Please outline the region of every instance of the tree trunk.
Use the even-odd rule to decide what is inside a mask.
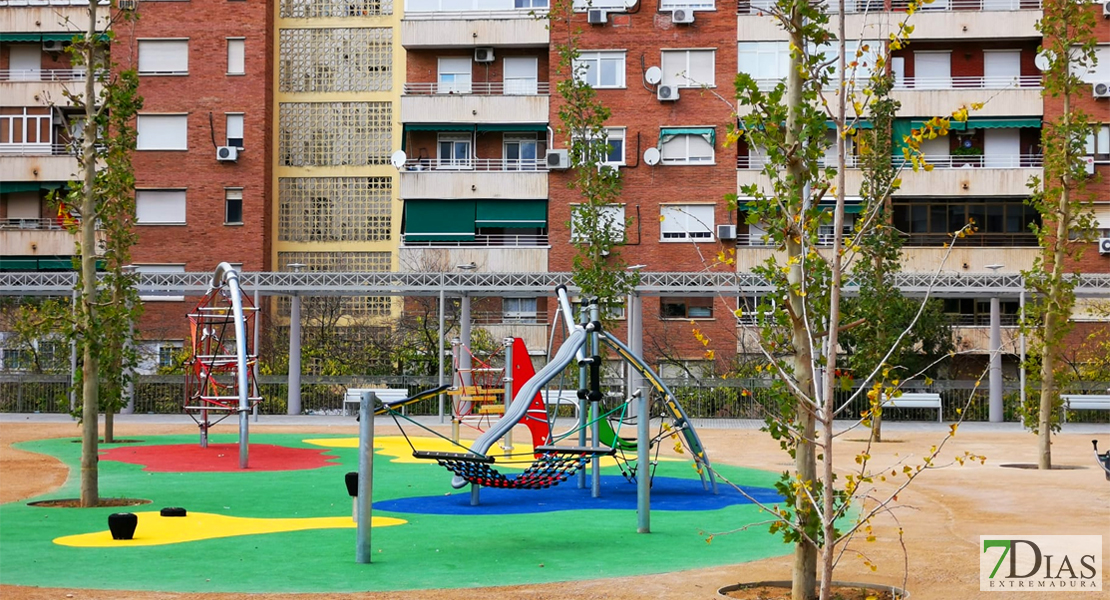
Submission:
[[[105,420],[104,424],[103,443],[107,444],[114,443],[114,412],[109,404],[104,413],[104,418]]]
[[[97,2],[88,2],[89,19],[83,49],[88,74],[83,95],[85,113],[82,144],[82,173],[83,177],[80,230],[81,282],[78,322],[78,341],[82,349],[82,443],[80,501],[81,507],[93,507],[99,504],[98,481],[98,359],[94,346],[99,340],[95,340],[97,283],[96,274],[96,199],[94,195],[94,183],[96,172],[96,151],[95,144],[98,133],[95,115],[97,55],[95,49],[97,14]]]
[[[795,351],[794,374],[802,394],[815,397],[812,349],[812,342],[803,311],[804,298],[793,291],[788,297],[792,321],[792,339]],[[811,402],[803,397],[798,397],[796,409],[796,425],[800,433],[795,450],[795,475],[804,484],[816,483],[815,422]],[[816,593],[817,547],[803,538],[796,543],[792,571],[792,600],[812,600]],[[800,120],[803,103],[803,82],[800,72],[801,58],[792,56],[786,86],[787,119],[785,141],[788,147],[799,146],[806,142],[801,139],[802,127]],[[788,234],[786,244],[788,263],[792,265],[789,275],[791,284],[799,282],[803,275],[801,267],[802,245]],[[804,493],[799,493],[795,500],[799,528],[806,530],[816,517],[815,508]],[[796,6],[790,16],[792,41],[797,49],[806,47],[802,34],[803,18]],[[808,181],[808,174],[800,158],[794,155],[785,167],[789,177],[798,184]],[[809,193],[808,188],[796,190],[802,197],[793,199],[788,205],[797,206],[802,211],[804,195]]]
[[[1062,145],[1064,155],[1063,160],[1060,195],[1057,204],[1055,227],[1055,236],[1052,242],[1052,266],[1047,293],[1048,308],[1044,324],[1043,337],[1045,341],[1041,367],[1041,386],[1038,420],[1038,469],[1051,469],[1051,418],[1057,394],[1055,377],[1056,359],[1060,343],[1058,331],[1062,326],[1059,320],[1068,318],[1062,311],[1064,294],[1062,276],[1065,258],[1065,246],[1068,242],[1068,225],[1072,208],[1069,204],[1071,179],[1069,170],[1073,161],[1071,140],[1064,140]],[[1070,136],[1070,93],[1063,93],[1063,121],[1062,130]]]

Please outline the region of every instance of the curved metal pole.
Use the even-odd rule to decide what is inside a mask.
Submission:
[[[238,273],[226,262],[222,262],[216,267],[213,278],[213,287],[219,287],[226,283],[229,289],[235,325],[239,406],[239,458],[240,468],[245,470],[248,466],[249,414],[250,410],[247,363],[246,330]]]

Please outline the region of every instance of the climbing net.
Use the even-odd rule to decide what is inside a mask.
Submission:
[[[505,345],[501,346],[488,356],[482,357],[473,353],[470,347],[458,344],[452,360],[453,374],[452,390],[448,393],[452,398],[452,417],[458,422],[480,431],[484,430],[496,416],[503,414],[505,403]],[[464,356],[469,359],[469,366],[465,366],[462,360]]]

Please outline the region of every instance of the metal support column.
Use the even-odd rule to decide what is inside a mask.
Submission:
[[[503,380],[504,388],[504,414],[508,414],[513,400],[513,362],[514,358],[513,351],[514,338],[504,338],[502,341],[505,351],[504,357],[505,365]],[[503,439],[502,447],[507,454],[511,456],[513,449],[512,428],[506,434]]]
[[[437,366],[438,372],[438,383],[439,387],[443,386],[445,382],[444,358],[445,348],[445,291],[441,288],[439,292],[438,317],[438,323],[439,327],[438,342]],[[445,413],[446,395],[443,393],[438,394],[438,416],[440,424],[444,423]]]
[[[992,297],[990,301],[990,346],[989,381],[989,422],[1003,422],[1003,405],[1001,359],[1001,315],[1000,298]]]
[[[375,408],[378,400],[376,394],[367,391],[361,394],[359,411],[360,415],[359,454],[357,509],[356,562],[366,564],[371,562],[372,501],[372,488]]]
[[[260,376],[260,370],[258,356],[260,345],[261,315],[260,292],[256,289],[253,294],[253,301],[255,310],[254,319],[254,328],[252,334],[254,360],[252,368],[254,377],[254,388],[252,391],[252,396],[257,397],[261,396],[260,392],[257,387]],[[257,423],[259,418],[259,404],[255,403],[252,409],[255,422]]]
[[[643,356],[643,331],[642,298],[638,293],[634,292],[629,295],[628,304],[628,313],[626,318],[628,333],[628,346],[635,356]],[[639,371],[630,364],[626,364],[628,375],[627,391],[630,396],[643,388],[643,378]],[[630,416],[638,418],[643,414],[645,419],[651,418],[647,411],[640,413],[640,403],[636,403],[631,407],[633,411]],[[650,407],[650,401],[643,406]]]
[[[601,401],[602,394],[600,390],[601,352],[600,337],[598,329],[594,327],[589,335],[590,341],[590,402],[592,447],[596,449],[600,446],[599,434],[601,414]],[[600,456],[596,452],[591,459],[591,496],[595,498],[600,497]],[[592,299],[589,308],[589,327],[595,326],[600,327],[600,299]]]
[[[1019,322],[1021,326],[1019,330],[1019,384],[1020,406],[1024,407],[1026,402],[1026,390],[1027,372],[1025,363],[1027,350],[1026,345],[1026,339],[1024,331],[1025,316],[1025,298],[1024,279],[1022,285],[1022,290],[1019,297]]]
[[[77,371],[78,361],[77,342],[74,338],[70,343],[70,371],[69,390],[70,412],[72,416],[76,411],[76,400],[75,375]],[[76,312],[78,300],[78,294],[75,289],[72,293],[72,309]]]
[[[295,293],[291,299],[290,308],[288,390],[288,396],[287,415],[298,415],[302,413],[301,393],[301,299],[299,294]]]
[[[647,417],[649,401],[648,396],[641,389],[633,391],[634,395],[638,394],[636,405],[639,416],[637,422],[637,465],[636,472],[637,494],[637,533],[650,533],[650,488],[651,478],[649,421]]]

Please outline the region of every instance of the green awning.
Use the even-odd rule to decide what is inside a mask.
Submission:
[[[0,193],[10,193],[36,191],[41,189],[50,190],[60,188],[65,186],[65,182],[35,182],[15,181],[13,182],[0,182]]]
[[[74,271],[72,257],[60,257],[56,256],[49,258],[32,258],[25,257],[19,258],[0,258],[0,271]],[[99,258],[96,262],[96,270],[103,270],[106,266],[106,262]]]
[[[527,124],[480,124],[476,125],[476,130],[482,132],[496,131],[499,132],[546,132],[547,128],[547,124],[543,123],[529,123]]]
[[[37,259],[18,259],[0,258],[0,271],[36,271],[38,263]]]
[[[54,41],[69,42],[74,38],[74,33],[3,33],[0,36],[0,42],[33,42]]]
[[[475,202],[471,200],[436,200],[406,200],[404,214],[404,233],[407,241],[469,241],[474,239],[475,231]]]
[[[985,129],[1008,128],[1042,128],[1042,120],[1039,118],[969,118],[967,126],[970,129]]]
[[[404,124],[405,131],[475,131],[475,125],[462,123],[418,123],[414,124]]]
[[[864,206],[860,197],[852,197],[850,196],[845,198],[845,203],[844,210],[845,214],[859,214],[863,212]],[[832,212],[835,207],[835,199],[826,199],[819,204],[820,208]]]
[[[60,270],[68,271],[73,270],[73,264],[72,259],[67,258],[65,259],[42,259],[38,260],[38,270],[51,270],[55,271]]]
[[[709,127],[662,127],[660,133],[660,145],[664,144],[672,140],[677,136],[682,135],[694,135],[699,136],[706,140],[711,146],[715,146],[715,128]]]
[[[547,226],[547,200],[505,200],[479,199],[476,204],[476,226],[481,227],[529,228],[542,228]]]
[[[963,131],[967,129],[967,123],[962,121],[949,121],[949,131]],[[916,119],[909,121],[911,129],[922,129],[927,120]]]
[[[868,120],[860,119],[853,122],[849,117],[848,122],[848,126],[853,127],[858,130],[861,129],[873,129],[873,124]],[[825,126],[829,129],[836,129],[836,122],[828,119]]]

